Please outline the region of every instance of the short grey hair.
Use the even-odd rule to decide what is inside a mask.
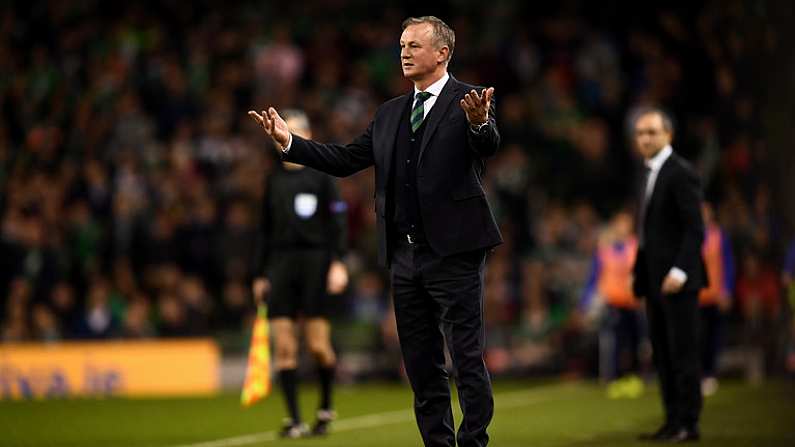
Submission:
[[[432,25],[433,31],[434,42],[437,47],[447,46],[449,50],[447,62],[451,60],[455,45],[455,33],[444,21],[434,16],[423,16],[419,17],[410,17],[404,20],[402,24],[402,30],[405,30],[408,26],[428,23]]]
[[[631,121],[634,133],[634,128],[638,120],[642,117],[649,115],[657,115],[661,118],[664,130],[672,134],[674,133],[674,122],[670,114],[660,107],[654,106],[644,106],[634,111]]]
[[[294,126],[304,131],[308,132],[311,130],[310,123],[308,116],[304,111],[296,109],[287,109],[282,112],[283,118],[285,121],[292,120],[294,121]]]

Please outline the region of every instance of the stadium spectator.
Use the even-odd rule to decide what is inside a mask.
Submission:
[[[91,339],[101,339],[116,336],[119,329],[120,323],[112,308],[110,284],[104,277],[96,276],[92,281],[88,291],[85,307],[78,320],[77,335],[80,338]]]
[[[781,325],[782,310],[780,280],[773,267],[761,259],[760,254],[754,251],[750,251],[742,257],[742,268],[738,277],[736,290],[737,300],[743,320],[743,338],[747,352],[747,368],[748,379],[752,382],[757,383],[775,369],[778,351],[779,331],[770,329],[778,329]]]

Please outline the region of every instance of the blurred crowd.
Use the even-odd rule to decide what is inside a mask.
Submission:
[[[252,247],[264,182],[276,162],[274,150],[244,112],[269,105],[303,109],[310,115],[316,140],[346,143],[365,129],[379,103],[410,90],[398,65],[400,22],[410,14],[436,13],[456,30],[456,49],[450,71],[462,81],[495,86],[502,146],[483,179],[506,241],[488,257],[486,292],[489,367],[499,373],[540,368],[587,373],[593,338],[580,304],[598,244],[619,212],[632,215],[639,163],[628,138],[629,118],[634,108],[649,104],[663,105],[676,118],[675,150],[693,162],[703,178],[706,197],[735,254],[736,273],[726,317],[735,327],[765,332],[773,369],[787,358],[795,371],[795,347],[787,344],[795,286],[795,243],[777,208],[765,171],[769,149],[760,115],[758,61],[780,46],[773,28],[750,30],[744,19],[760,12],[756,2],[734,1],[658,10],[572,2],[542,6],[507,1],[483,2],[450,1],[439,11],[423,11],[391,2],[378,9],[337,0],[287,4],[264,2],[227,3],[166,1],[117,4],[90,0],[11,2],[0,6],[0,294],[0,338],[4,341],[162,337],[243,333],[253,315],[250,293]],[[376,266],[372,171],[366,171],[338,182],[349,212],[352,284],[339,305],[340,349],[394,353],[396,346],[386,274]],[[744,337],[729,335],[728,342],[743,343]]]

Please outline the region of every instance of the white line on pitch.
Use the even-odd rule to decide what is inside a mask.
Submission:
[[[414,413],[410,410],[397,410],[393,411],[358,416],[344,419],[334,422],[332,433],[410,422],[414,420]],[[277,432],[272,430],[263,432],[197,443],[180,445],[174,447],[237,447],[273,441],[277,439]],[[502,393],[495,396],[495,406],[499,409],[505,409],[536,405],[553,399],[553,396],[536,396],[540,389]]]

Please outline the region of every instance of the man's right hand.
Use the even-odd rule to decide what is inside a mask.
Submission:
[[[265,131],[273,140],[279,149],[282,150],[289,144],[291,139],[290,130],[286,123],[272,106],[266,111],[262,110],[261,114],[252,110],[247,113],[262,126]]]
[[[252,290],[253,298],[256,305],[264,304],[265,297],[270,291],[271,287],[271,283],[267,278],[263,277],[258,277],[253,281]]]

